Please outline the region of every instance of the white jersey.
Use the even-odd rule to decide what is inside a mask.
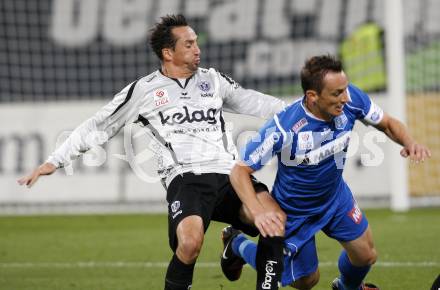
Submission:
[[[86,136],[95,131],[103,131],[110,137],[114,136],[124,125],[131,123],[139,123],[150,131],[155,143],[154,147],[157,162],[158,172],[168,186],[175,176],[184,172],[205,173],[220,173],[229,174],[232,167],[238,158],[236,148],[233,142],[231,133],[226,129],[222,110],[235,113],[246,114],[268,119],[285,107],[284,102],[278,99],[253,90],[243,88],[229,77],[213,69],[207,69],[199,68],[193,76],[185,80],[172,79],[163,75],[159,70],[129,85],[116,95],[113,100],[101,109],[92,117],[80,125],[60,147],[49,157],[48,161],[58,167],[64,167],[74,158],[91,148],[86,141]]]

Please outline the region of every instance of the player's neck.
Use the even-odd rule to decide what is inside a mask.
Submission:
[[[161,73],[170,78],[177,79],[186,79],[192,76],[195,72],[190,70],[186,67],[176,66],[170,63],[163,63],[161,69]]]
[[[324,121],[328,122],[332,121],[333,117],[329,115],[322,112],[317,105],[307,98],[305,98],[304,105],[307,111],[317,118]]]

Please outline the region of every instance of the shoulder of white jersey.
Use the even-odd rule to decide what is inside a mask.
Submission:
[[[216,72],[215,69],[211,68],[203,68],[199,67],[197,73],[202,74],[202,75],[205,74],[209,74],[214,72],[214,73]]]
[[[227,74],[218,70],[214,68],[210,68],[209,71],[209,73],[211,73],[215,74],[215,76],[224,81],[225,81],[231,85],[233,85],[235,89],[236,88],[240,87],[240,84]]]
[[[139,79],[137,84],[136,87],[135,96],[138,97],[143,97],[155,87],[157,91],[163,85],[161,84],[169,81],[169,79],[165,77],[164,76],[159,70],[156,70],[151,73]]]
[[[205,68],[199,67],[196,72],[194,76],[195,78],[200,79],[210,79],[214,81],[219,78],[218,73],[214,68]]]
[[[218,70],[214,68],[210,67],[211,68],[200,68],[197,70],[201,73],[211,74],[215,75],[219,75],[221,72]]]
[[[143,97],[148,90],[154,82],[160,81],[160,77],[161,73],[157,70],[148,75],[141,78],[130,83],[121,90],[117,95],[119,99],[117,102],[121,104],[118,107],[115,111],[116,112],[131,100],[137,100]]]
[[[140,80],[135,80],[128,84],[114,96],[117,100],[124,100],[124,103],[128,102],[128,101],[132,96],[133,92],[139,81]]]
[[[142,77],[139,81],[140,84],[150,84],[154,82],[155,81],[157,81],[160,74],[159,70],[157,70],[153,72],[146,76]]]

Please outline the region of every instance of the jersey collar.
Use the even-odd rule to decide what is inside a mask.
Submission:
[[[324,122],[326,123],[330,123],[322,119],[317,117],[311,112],[310,112],[304,104],[305,100],[305,96],[303,96],[300,103],[302,108],[303,108],[304,111],[307,116],[318,121]]]
[[[191,78],[192,79],[194,77],[195,73],[191,75],[191,76],[186,79],[184,85],[182,85],[180,81],[178,79],[169,77],[167,76],[163,73],[161,68],[160,67],[159,71],[163,76],[172,80],[176,82],[179,86],[180,87],[183,89],[185,89]]]

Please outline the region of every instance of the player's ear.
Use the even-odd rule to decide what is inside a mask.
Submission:
[[[316,102],[318,97],[318,95],[316,91],[314,90],[307,90],[305,94],[307,99],[308,99],[313,102]]]
[[[162,50],[162,54],[164,61],[170,61],[172,60],[173,52],[171,48],[163,48]]]

